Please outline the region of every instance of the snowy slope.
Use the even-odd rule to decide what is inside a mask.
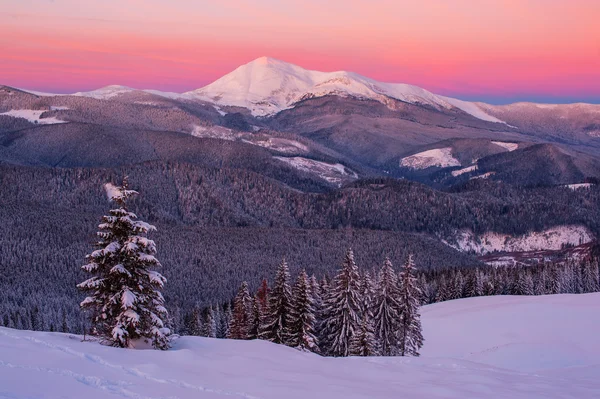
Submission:
[[[77,96],[88,97],[98,99],[108,99],[119,96],[119,95],[135,91],[136,89],[124,86],[118,85],[110,85],[105,87],[91,91],[83,92],[78,92],[71,95]]]
[[[547,229],[540,232],[533,232],[520,236],[514,236],[492,232],[488,232],[479,236],[474,235],[471,231],[464,230],[458,233],[455,238],[454,242],[449,243],[449,245],[461,251],[473,252],[477,254],[482,255],[497,251],[502,252],[516,252],[546,250],[559,250],[565,245],[579,245],[587,243],[594,239],[593,233],[587,228],[583,226],[573,225],[569,226],[559,226]]]
[[[146,350],[125,350],[101,346],[92,342],[80,342],[80,338],[64,334],[21,331],[0,328],[0,398],[137,398],[170,398],[341,399],[376,398],[447,399],[494,398],[529,399],[533,398],[592,399],[600,396],[600,344],[597,338],[600,334],[600,294],[529,297],[485,297],[458,300],[422,307],[425,342],[422,358],[325,358],[261,341],[237,341],[184,337],[176,341],[172,350],[165,352]]]
[[[341,186],[344,179],[356,179],[358,178],[357,174],[339,163],[333,164],[326,163],[303,157],[280,157],[276,156],[274,158],[286,163],[291,166],[302,171],[312,173],[329,182]]]
[[[391,98],[407,102],[429,105],[438,109],[448,109],[457,108],[475,117],[486,121],[503,123],[502,121],[486,113],[474,103],[451,99],[436,95],[419,87],[405,84],[379,82],[352,72],[341,71],[331,72],[323,72],[307,70],[295,65],[267,57],[261,57],[238,68],[205,87],[185,94],[189,96],[223,105],[236,106],[248,108],[255,115],[261,116],[273,114],[290,107],[297,102],[303,99],[328,95],[351,96],[376,100],[385,104]]]
[[[22,109],[17,110],[11,110],[0,114],[16,118],[22,118],[27,120],[32,123],[45,124],[51,124],[66,123],[66,121],[60,120],[54,117],[42,118],[41,119],[41,115],[47,110],[38,110]],[[55,107],[56,110],[59,107]]]
[[[459,160],[453,157],[452,152],[452,148],[448,147],[444,148],[434,149],[425,151],[400,159],[400,166],[415,169],[425,169],[431,167],[439,167],[446,168],[444,167],[462,166]]]

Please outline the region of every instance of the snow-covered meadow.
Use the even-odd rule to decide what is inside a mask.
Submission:
[[[326,358],[262,341],[241,341],[188,337],[177,338],[170,351],[127,350],[102,346],[94,342],[81,342],[81,337],[67,334],[22,331],[0,328],[0,399],[45,398],[261,398],[293,399],[340,398],[512,398],[581,398],[600,398],[600,293],[588,294],[520,297],[500,296],[462,299],[422,307],[422,318],[425,341],[421,358]]]

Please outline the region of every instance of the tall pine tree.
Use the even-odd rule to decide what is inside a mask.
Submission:
[[[419,299],[421,294],[415,276],[415,268],[412,253],[408,258],[403,267],[400,274],[400,297],[399,301],[401,309],[400,315],[401,317],[399,354],[402,356],[419,356],[419,350],[422,346],[424,341],[422,333],[419,310]]]
[[[315,316],[314,301],[312,294],[312,289],[306,272],[302,270],[297,279],[292,291],[293,298],[287,325],[288,345],[303,351],[319,352],[318,343],[315,334],[315,326],[316,320]]]
[[[351,339],[358,330],[360,322],[360,300],[359,281],[360,277],[358,271],[354,258],[353,250],[349,249],[346,254],[341,268],[332,283],[330,293],[326,299],[324,314],[326,318],[324,321],[324,331],[325,343],[329,355],[339,357],[350,355],[350,343]]]
[[[244,281],[241,285],[235,298],[232,317],[230,321],[228,338],[233,339],[240,339],[244,340],[248,338],[249,331],[251,326],[250,322],[253,314],[253,303],[252,298],[249,293],[247,281]]]
[[[379,274],[375,302],[374,322],[376,335],[379,343],[382,356],[394,356],[398,354],[399,348],[400,315],[401,311],[399,286],[393,266],[390,260],[386,259],[382,268]]]
[[[151,341],[153,346],[158,349],[168,349],[170,331],[166,325],[168,315],[161,292],[166,279],[159,273],[151,269],[161,266],[155,257],[156,251],[155,242],[145,237],[148,232],[156,230],[155,227],[137,219],[137,215],[127,210],[127,201],[139,193],[128,189],[126,177],[120,187],[109,184],[105,185],[107,195],[118,207],[109,211],[109,215],[103,217],[99,227],[97,249],[86,257],[88,263],[81,268],[93,276],[77,286],[89,294],[81,304],[82,308],[91,312],[92,322],[95,332],[111,345],[122,347],[134,347],[138,340]]]
[[[358,330],[355,335],[351,338],[350,345],[350,355],[355,356],[376,356],[379,354],[378,343],[375,334],[373,322],[374,322],[373,310],[374,302],[374,293],[372,281],[368,272],[362,276],[360,285],[361,305],[361,318]]]
[[[277,270],[274,285],[269,294],[269,302],[268,311],[264,318],[264,322],[260,329],[259,338],[280,344],[287,344],[287,324],[289,317],[292,297],[290,283],[290,276],[287,262],[283,259]]]

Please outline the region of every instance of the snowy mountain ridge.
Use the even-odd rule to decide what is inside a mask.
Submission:
[[[189,96],[223,105],[236,106],[247,108],[256,116],[271,115],[291,107],[297,102],[307,98],[330,95],[349,96],[374,100],[387,104],[393,99],[415,104],[421,104],[431,106],[437,109],[448,109],[457,108],[477,118],[491,122],[502,123],[502,121],[486,113],[473,103],[436,95],[417,86],[399,83],[384,83],[347,71],[324,72],[308,70],[295,65],[268,57],[262,57],[241,66],[212,83],[200,89],[185,93]]]
[[[439,110],[448,110],[457,109],[485,121],[496,123],[505,123],[486,112],[480,104],[437,95],[417,86],[400,83],[385,83],[351,72],[344,71],[324,72],[305,69],[296,65],[268,57],[261,57],[239,67],[203,88],[183,93],[164,92],[150,89],[139,90],[147,93],[173,99],[206,101],[223,106],[235,106],[249,109],[254,116],[269,116],[294,106],[297,102],[309,98],[333,95],[344,97],[354,97],[374,100],[389,106],[396,100],[414,104],[426,105]],[[69,95],[101,99],[110,99],[138,90],[130,87],[119,85],[111,85],[94,90],[74,93]],[[40,96],[56,96],[69,94],[53,94],[27,90],[22,90]]]

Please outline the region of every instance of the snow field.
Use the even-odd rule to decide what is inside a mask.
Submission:
[[[23,331],[0,328],[0,398],[147,398],[196,398],[314,399],[398,398],[435,399],[439,398],[588,399],[600,397],[600,340],[600,293],[527,297],[482,297],[456,300],[426,306],[421,308],[425,342],[421,358],[326,358],[262,341],[241,341],[188,337],[178,338],[170,351],[127,350],[102,346],[95,342],[81,342],[81,337],[66,334]]]

